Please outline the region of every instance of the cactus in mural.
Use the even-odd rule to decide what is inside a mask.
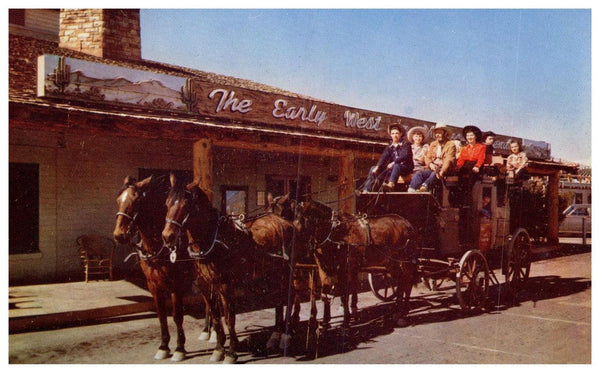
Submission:
[[[69,85],[70,81],[71,72],[70,71],[70,66],[65,64],[65,56],[59,57],[57,68],[54,71],[54,75],[53,80],[54,84],[58,87],[60,94],[64,94],[65,88]]]
[[[186,106],[187,111],[193,111],[197,103],[197,97],[194,89],[192,83],[191,79],[187,78],[186,81],[185,86],[182,86],[180,92],[180,97],[182,101]]]

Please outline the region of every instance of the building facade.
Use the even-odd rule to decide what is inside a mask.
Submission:
[[[87,233],[112,235],[116,210],[115,199],[125,177],[130,175],[140,179],[151,174],[165,174],[175,169],[191,179],[197,179],[212,197],[213,204],[224,213],[251,214],[261,211],[269,197],[287,193],[293,196],[310,193],[314,199],[330,204],[335,210],[354,211],[354,190],[388,142],[387,126],[398,121],[407,129],[416,126],[434,127],[434,122],[381,113],[334,104],[250,81],[141,59],[139,10],[90,9],[39,10],[29,9],[9,11],[9,161],[10,175],[9,236],[9,283],[14,284],[82,279],[75,240],[78,236]],[[541,160],[549,158],[550,146],[543,142],[528,141],[530,153]],[[119,246],[115,268],[127,269],[127,248]],[[456,126],[452,138],[461,139],[461,129]],[[509,137],[499,136],[500,149]]]

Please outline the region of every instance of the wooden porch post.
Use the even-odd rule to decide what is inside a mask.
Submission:
[[[559,217],[558,210],[559,199],[558,201],[559,188],[559,184],[560,172],[553,172],[555,173],[549,174],[549,178],[547,191],[548,211],[548,232],[547,236],[549,244],[558,244],[558,221]]]
[[[199,187],[202,188],[212,203],[213,198],[213,165],[212,142],[210,139],[206,138],[205,139],[201,139],[195,142],[193,146],[193,162],[194,180],[199,182]]]
[[[339,163],[338,182],[338,198],[339,202],[338,207],[339,212],[354,213],[354,164],[355,156],[353,152],[350,152],[340,157]]]

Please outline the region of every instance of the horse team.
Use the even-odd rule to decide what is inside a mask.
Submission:
[[[203,297],[207,314],[205,326],[201,338],[207,339],[211,327],[216,334],[216,345],[210,360],[214,362],[234,363],[237,359],[238,340],[235,327],[236,311],[236,287],[258,280],[276,306],[275,328],[266,346],[267,350],[286,349],[290,343],[291,332],[286,326],[296,327],[299,323],[300,291],[304,283],[297,263],[317,265],[321,286],[321,298],[324,304],[323,327],[328,327],[330,318],[329,300],[334,295],[340,295],[344,309],[343,327],[347,327],[356,311],[359,271],[371,268],[385,269],[397,283],[396,315],[407,315],[411,288],[416,279],[415,249],[417,234],[409,222],[396,214],[371,218],[346,214],[336,214],[330,207],[309,199],[302,202],[291,202],[286,196],[270,204],[264,213],[252,218],[222,216],[196,182],[185,183],[171,173],[170,177],[149,177],[139,182],[128,176],[117,198],[117,209],[114,239],[123,244],[130,243],[137,250],[141,267],[154,300],[161,328],[161,344],[154,358],[163,359],[170,356],[167,311],[169,297],[172,304],[172,315],[177,328],[177,346],[171,358],[175,362],[185,359],[185,335],[183,329],[183,296],[194,282]],[[311,298],[311,324],[316,324],[316,301]],[[222,318],[228,328],[229,348],[225,347],[226,338]],[[348,305],[350,295],[353,303]]]

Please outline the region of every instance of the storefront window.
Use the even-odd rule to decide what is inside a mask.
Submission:
[[[23,254],[39,252],[39,165],[30,163],[9,163],[9,254]]]
[[[248,186],[221,186],[221,196],[222,200],[221,207],[221,213],[228,215],[238,215],[247,213],[248,199]]]
[[[289,176],[267,175],[266,178],[266,184],[267,192],[271,194],[274,198],[280,195],[285,195],[289,193],[291,199],[303,200],[296,198],[297,193],[302,198],[305,194],[309,194],[311,191],[311,180],[310,176],[300,176],[300,186],[298,187],[298,176]]]

